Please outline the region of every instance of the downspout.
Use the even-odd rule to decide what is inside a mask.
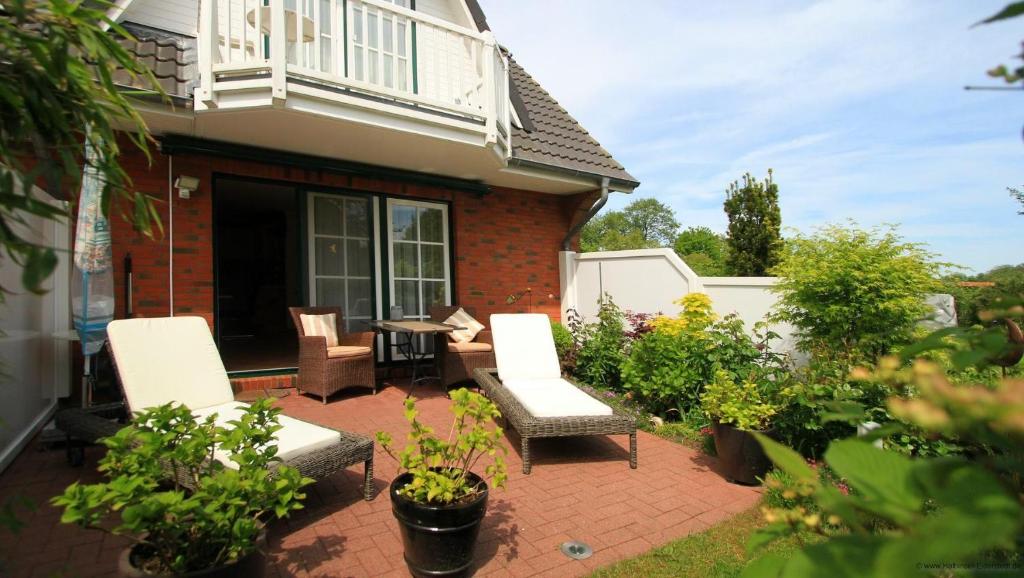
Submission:
[[[608,200],[610,180],[608,177],[603,177],[601,181],[601,189],[600,197],[588,211],[584,217],[571,228],[563,240],[562,247],[562,251],[571,251],[571,241],[590,220],[601,210]]]

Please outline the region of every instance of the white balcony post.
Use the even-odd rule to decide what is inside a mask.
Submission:
[[[287,96],[287,41],[285,0],[270,0],[271,20],[270,49],[272,98],[275,106],[282,106]],[[297,38],[301,41],[301,35]]]
[[[484,35],[484,55],[483,103],[485,108],[486,122],[486,140],[488,144],[497,142],[497,130],[496,126],[497,116],[497,101],[495,91],[495,80],[496,76],[495,59],[496,43],[492,32],[486,31]]]
[[[510,158],[512,150],[511,139],[512,131],[510,93],[511,89],[510,80],[510,61],[501,55],[499,50],[498,55],[502,63],[502,96],[503,100],[500,104],[499,110],[503,111],[503,117],[501,120],[506,136],[505,149],[506,147],[506,158]]]
[[[200,83],[199,98],[207,108],[216,108],[217,104],[214,88],[213,66],[218,47],[217,0],[201,0],[200,7],[200,30],[198,47]]]

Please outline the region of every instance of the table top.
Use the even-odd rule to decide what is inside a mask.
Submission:
[[[403,333],[421,334],[432,333],[448,333],[465,328],[428,320],[404,320],[400,321],[380,320],[374,320],[366,322],[370,327],[384,331]]]

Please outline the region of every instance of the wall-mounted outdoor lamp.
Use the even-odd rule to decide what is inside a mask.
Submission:
[[[185,199],[189,199],[192,193],[198,189],[200,181],[198,177],[181,175],[174,181],[174,186],[178,191],[179,198]]]

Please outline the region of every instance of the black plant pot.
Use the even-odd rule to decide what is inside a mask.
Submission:
[[[729,424],[724,424],[714,421],[712,425],[716,450],[723,475],[731,482],[749,485],[757,485],[770,469],[771,463],[754,436],[748,431],[740,430]],[[758,432],[765,434],[769,432]]]
[[[486,484],[475,474],[469,473],[469,482],[483,484],[484,491],[469,503],[442,506],[426,505],[399,495],[398,490],[412,481],[412,474],[406,473],[394,479],[390,486],[390,494],[394,514],[399,523],[403,540],[405,561],[412,574],[419,577],[441,577],[468,575],[473,559],[473,554],[481,522],[486,512],[488,493]]]
[[[257,540],[257,547],[249,554],[231,564],[179,574],[161,574],[157,575],[143,572],[138,566],[139,559],[144,553],[139,550],[139,544],[125,549],[122,553],[118,563],[119,576],[123,578],[264,578],[267,564],[266,557],[266,533],[264,529]]]

